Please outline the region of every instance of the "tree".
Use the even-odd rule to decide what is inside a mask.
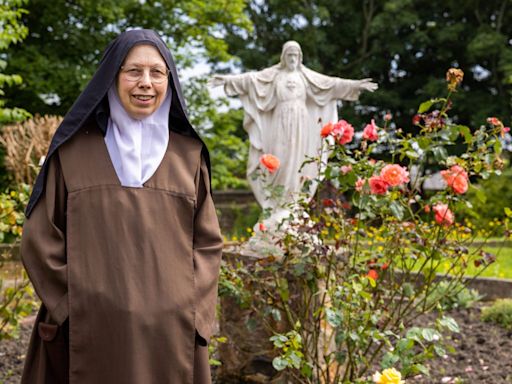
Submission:
[[[175,54],[180,69],[189,66],[199,57],[208,57],[212,60],[221,61],[228,59],[227,46],[222,37],[228,24],[244,30],[250,29],[250,24],[243,12],[247,0],[160,0],[105,0],[100,2],[95,0],[55,0],[50,2],[45,0],[32,0],[27,7],[28,13],[23,15],[23,21],[28,26],[30,33],[22,46],[11,48],[7,54],[11,65],[10,71],[17,71],[26,80],[21,90],[8,92],[9,104],[22,105],[32,113],[64,114],[93,74],[102,52],[110,40],[123,30],[139,27],[155,29],[163,36]]]
[[[438,93],[444,85],[441,80],[449,67],[460,67],[465,71],[464,94],[455,94],[456,108],[453,115],[462,123],[476,127],[485,122],[486,116],[500,116],[506,119],[511,115],[512,77],[512,24],[505,21],[512,19],[512,2],[508,0],[469,1],[443,0],[292,0],[285,2],[277,0],[252,0],[246,12],[254,25],[253,33],[248,33],[233,26],[226,38],[230,53],[240,58],[243,69],[260,69],[278,61],[282,44],[287,40],[297,40],[302,46],[306,65],[323,73],[348,78],[371,77],[381,84],[378,92],[362,95],[359,103],[345,103],[340,115],[362,125],[375,116],[383,116],[386,111],[393,111],[399,126],[411,126],[410,118],[419,103],[425,96]]]
[[[26,26],[19,22],[26,10],[22,8],[26,0],[2,0],[0,3],[0,51],[5,51],[10,45],[18,43],[26,37],[28,31]],[[10,108],[5,107],[5,101],[2,97],[0,100],[0,124],[22,120],[29,115],[25,110],[16,107]],[[0,73],[0,98],[5,95],[4,89],[6,85],[10,87],[22,84],[22,77],[17,74],[8,74]],[[2,57],[0,60],[0,71],[5,71],[8,62]]]

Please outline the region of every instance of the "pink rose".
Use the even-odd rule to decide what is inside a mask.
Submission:
[[[391,113],[386,113],[384,117],[385,122],[386,121],[390,121],[392,118],[392,117]]]
[[[499,126],[503,124],[500,119],[499,119],[495,117],[489,117],[488,119],[487,117],[487,122],[492,125],[495,126]]]
[[[379,176],[371,176],[369,180],[370,189],[372,194],[377,194],[381,195],[386,193],[390,184],[381,177]]]
[[[375,123],[374,119],[372,119],[370,124],[367,124],[363,131],[363,139],[371,141],[377,141],[378,137],[377,127]]]
[[[346,121],[344,120],[339,120],[334,126],[332,133],[334,135],[337,140],[339,144],[343,145],[348,143],[352,141],[354,133],[354,129],[353,126]]]
[[[441,171],[441,174],[444,180],[451,189],[457,194],[462,194],[468,191],[468,180],[469,180],[467,172],[459,165],[454,165],[448,170]]]
[[[409,182],[409,174],[407,170],[403,167],[399,165],[395,164],[388,164],[381,170],[380,177],[385,181],[391,186],[397,186]]]
[[[365,180],[361,178],[360,178],[356,181],[355,186],[356,191],[361,192],[363,189],[365,182]]]
[[[441,203],[437,203],[437,204],[432,207],[434,208],[432,208],[435,213],[435,220],[438,224],[446,226],[449,226],[453,224],[454,220],[454,216],[451,210],[449,209],[447,204]]]
[[[352,166],[350,165],[345,165],[340,167],[340,170],[343,175],[345,175],[350,172],[352,171]]]

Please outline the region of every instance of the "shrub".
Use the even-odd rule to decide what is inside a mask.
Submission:
[[[447,98],[431,99],[421,104],[413,122],[419,130],[414,135],[391,127],[387,116],[382,128],[377,128],[377,137],[352,142],[353,127],[346,121],[326,125],[321,132],[324,137],[325,148],[331,155],[320,176],[337,189],[331,199],[287,198],[284,207],[290,214],[276,229],[262,223],[261,238],[272,239],[277,246],[262,249],[259,260],[224,274],[233,284],[221,284],[248,305],[267,329],[275,348],[274,368],[285,372],[295,383],[368,383],[373,365],[378,362],[389,373],[396,366],[404,377],[428,372],[425,361],[436,355],[445,356],[442,338],[443,330],[458,332],[456,321],[443,315],[442,299],[457,298],[464,283],[464,274],[470,264],[476,265],[479,274],[494,260],[494,256],[471,247],[474,240],[473,231],[458,221],[461,207],[467,205],[465,195],[471,180],[493,173],[501,161],[501,136],[506,130],[502,122],[494,118],[485,126],[474,129],[454,123],[448,114],[451,107],[451,95],[462,78],[462,70],[450,69],[447,75],[449,90]],[[447,189],[427,194],[416,188],[417,180],[409,180],[409,170],[413,166],[424,167],[426,163],[434,163],[441,168]],[[411,323],[420,315],[438,308],[437,320],[414,328]],[[373,159],[384,147],[391,152],[391,163]],[[459,156],[449,156],[447,149],[457,144],[465,149]],[[441,282],[435,277],[441,271],[452,276],[449,282]],[[269,177],[263,163],[258,177]],[[284,188],[269,191],[269,196],[283,192]],[[352,196],[349,203],[343,196]]]
[[[32,185],[39,171],[40,162],[43,159],[47,152],[54,133],[61,122],[63,118],[55,116],[37,116],[23,122],[3,127],[0,137],[0,143],[4,146],[6,151],[5,162],[6,168],[11,172],[16,184],[25,184]]]
[[[500,325],[508,330],[512,330],[512,299],[498,299],[489,307],[483,308],[481,317],[483,321],[495,323]]]

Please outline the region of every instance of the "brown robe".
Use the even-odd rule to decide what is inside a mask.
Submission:
[[[206,341],[211,337],[214,320],[222,240],[210,191],[208,171],[201,153],[202,145],[198,140],[171,132],[167,152],[156,172],[141,188],[122,187],[117,177],[101,133],[97,125],[87,125],[60,147],[50,162],[44,194],[25,223],[21,251],[23,263],[43,304],[37,319],[26,360],[22,384],[182,384],[208,384],[210,379]]]

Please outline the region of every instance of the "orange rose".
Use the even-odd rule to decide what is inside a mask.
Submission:
[[[401,184],[409,182],[409,174],[407,170],[403,167],[399,165],[395,164],[388,164],[382,169],[380,174],[381,178],[391,186],[397,186]]]
[[[459,165],[454,165],[448,170],[441,171],[441,174],[444,180],[447,184],[455,193],[460,194],[467,192],[468,188],[468,180],[469,180],[467,172]]]
[[[325,138],[325,137],[329,136],[332,132],[334,127],[333,123],[329,122],[321,129],[321,136]]]
[[[270,173],[274,173],[279,167],[280,163],[279,159],[275,156],[270,154],[265,154],[260,157],[260,162]]]

